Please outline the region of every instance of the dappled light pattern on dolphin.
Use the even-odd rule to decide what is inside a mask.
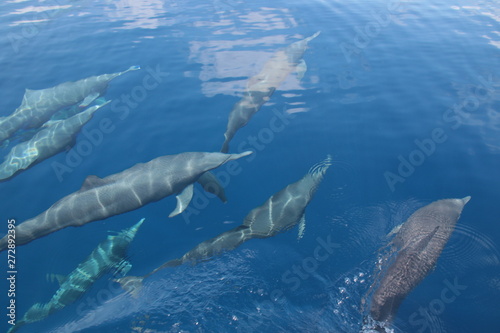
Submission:
[[[142,280],[164,268],[177,266],[187,262],[196,263],[210,258],[223,252],[234,249],[248,240],[255,238],[266,238],[274,236],[299,224],[299,235],[303,230],[305,223],[305,210],[331,163],[331,158],[327,156],[325,160],[313,166],[305,176],[297,182],[290,184],[280,191],[271,196],[264,204],[250,211],[241,225],[199,244],[180,258],[171,260],[167,262],[142,277],[131,276],[123,278],[117,280],[126,291],[137,297],[142,287]]]
[[[465,204],[470,200],[470,195],[461,199],[446,199],[436,201],[415,211],[401,226],[390,243],[392,247],[390,252],[385,259],[389,264],[380,281],[374,282],[369,293],[374,289],[370,304],[370,316],[365,319],[365,329],[374,329],[381,332],[391,323],[399,307],[408,294],[424,279],[435,266],[440,255],[455,227]]]
[[[4,162],[0,166],[0,181],[9,179],[20,172],[68,148],[73,145],[76,136],[84,125],[92,118],[94,113],[100,108],[109,103],[109,101],[103,104],[93,106],[67,119],[55,121],[46,125],[29,140],[18,144],[14,146],[6,157]]]
[[[132,167],[121,172],[102,178],[93,175],[86,177],[81,189],[61,199],[44,212],[39,215],[20,224],[16,228],[16,246],[22,245],[61,229],[71,226],[82,226],[88,223],[137,209],[149,203],[154,202],[173,194],[178,194],[176,214],[180,213],[189,204],[191,197],[184,194],[188,192],[192,193],[193,184],[202,173],[218,167],[226,162],[250,155],[252,152],[248,151],[240,154],[233,154],[193,152],[162,156],[145,163],[139,163]],[[0,240],[0,251],[7,248],[7,235]]]
[[[293,43],[284,49],[277,52],[267,62],[259,73],[248,80],[247,88],[241,100],[236,103],[230,113],[226,131],[224,135],[225,139],[220,152],[227,153],[229,150],[229,143],[240,128],[244,127],[255,113],[258,112],[262,105],[266,103],[274,92],[290,73],[296,70],[300,79],[303,76],[306,69],[305,63],[302,58],[309,42],[320,34],[320,31],[313,35],[302,40]]]
[[[109,236],[97,246],[87,258],[82,262],[66,277],[57,277],[60,283],[60,287],[52,297],[49,302],[43,304],[39,303],[34,304],[15,325],[11,327],[8,333],[12,333],[18,330],[21,326],[42,320],[51,314],[61,309],[74,302],[87,292],[96,280],[112,269],[114,269],[121,274],[126,274],[131,267],[130,263],[125,260],[127,248],[134,238],[138,230],[145,219],[143,218],[132,227],[123,230],[115,236]]]
[[[9,138],[21,129],[38,128],[51,118],[56,112],[64,108],[80,103],[81,108],[87,106],[98,97],[105,93],[110,81],[116,77],[131,71],[140,69],[140,66],[132,66],[124,71],[116,73],[93,76],[73,82],[66,82],[50,88],[38,90],[32,90],[26,89],[22,103],[10,116],[0,118],[0,143]]]

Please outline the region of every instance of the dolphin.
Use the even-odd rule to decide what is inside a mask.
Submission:
[[[16,324],[9,329],[8,333],[12,333],[18,330],[21,326],[42,320],[51,314],[73,303],[89,290],[95,281],[112,269],[123,275],[127,273],[131,266],[129,262],[125,260],[127,249],[145,219],[143,218],[132,227],[123,230],[115,236],[109,236],[96,247],[86,259],[82,262],[66,277],[60,276],[56,276],[60,283],[60,287],[52,297],[49,302],[42,304],[38,303],[34,304]]]
[[[81,129],[92,117],[97,110],[110,102],[110,101],[100,105],[95,105],[65,120],[59,120],[45,124],[43,129],[37,132],[30,140],[20,143],[13,147],[0,166],[0,181],[4,181],[40,162],[56,154],[74,144],[76,136]]]
[[[157,201],[172,194],[177,194],[177,207],[168,217],[172,217],[182,212],[187,206],[192,198],[193,192],[193,184],[202,173],[218,167],[226,162],[250,155],[251,151],[238,154],[208,153],[202,152],[189,152],[173,155],[162,156],[145,163],[139,163],[132,167],[121,172],[102,178],[93,175],[86,177],[81,189],[62,198],[41,214],[20,224],[15,228],[16,246],[22,245],[61,229],[71,226],[82,226],[88,223],[137,209],[149,203]],[[0,251],[5,250],[8,242],[6,236],[0,239]]]
[[[304,53],[307,48],[308,42],[317,37],[321,32],[316,32],[315,34],[302,40],[293,43],[287,47],[275,53],[266,63],[260,73],[248,80],[247,89],[241,100],[236,103],[230,113],[225,134],[224,133],[225,140],[220,152],[227,153],[229,150],[229,143],[240,128],[244,127],[255,113],[259,111],[260,107],[268,101],[274,92],[290,73],[296,70],[300,79],[304,75],[306,68],[305,62],[302,58]]]
[[[256,238],[268,238],[290,229],[299,223],[299,239],[303,235],[305,224],[305,209],[311,200],[325,173],[331,164],[331,159],[328,155],[326,159],[314,165],[304,177],[295,183],[290,184],[280,191],[271,196],[264,204],[250,211],[244,220],[242,224],[213,238],[199,244],[180,258],[168,261],[144,276],[128,276],[117,280],[126,291],[137,297],[142,287],[142,281],[163,268],[178,266],[187,262],[197,263],[226,251],[232,250],[248,240]]]
[[[9,116],[0,118],[0,144],[9,138],[20,129],[38,128],[48,120],[58,111],[64,108],[80,103],[80,107],[86,107],[93,101],[100,96],[104,94],[110,81],[115,78],[128,72],[140,69],[140,66],[132,66],[124,71],[116,73],[93,76],[73,82],[68,82],[62,83],[54,87],[38,90],[34,90],[26,89],[21,105]]]
[[[392,321],[400,305],[409,293],[425,278],[434,267],[456,224],[464,207],[472,197],[468,196],[461,199],[444,199],[433,202],[417,210],[403,223],[391,242],[391,253],[398,252],[388,267],[380,281],[376,281],[371,287],[378,286],[371,297],[370,312],[371,318],[376,321],[375,326],[376,331],[384,332],[383,328]],[[365,317],[365,322],[370,322]]]

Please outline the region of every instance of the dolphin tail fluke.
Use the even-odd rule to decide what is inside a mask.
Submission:
[[[465,205],[466,204],[467,204],[471,198],[471,196],[467,196],[461,199],[461,202],[462,200],[464,207]]]
[[[116,279],[114,281],[119,283],[124,290],[136,299],[139,295],[141,290],[142,290],[143,284],[142,282],[144,278],[143,277],[131,276],[130,276],[122,278]]]

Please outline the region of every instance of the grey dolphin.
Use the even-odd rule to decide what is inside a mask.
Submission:
[[[271,196],[264,204],[250,211],[241,225],[199,244],[180,258],[171,260],[165,263],[144,276],[131,276],[123,278],[117,280],[127,292],[130,292],[133,296],[137,296],[142,287],[142,280],[164,268],[177,266],[187,262],[196,263],[237,247],[248,240],[255,238],[266,238],[274,236],[299,224],[299,237],[303,235],[305,224],[305,209],[311,200],[325,173],[331,164],[331,157],[327,158],[313,166],[305,176],[297,182],[290,184],[280,191]]]
[[[220,152],[227,153],[229,150],[229,143],[240,128],[244,127],[255,113],[259,111],[260,107],[267,102],[273,93],[289,74],[295,70],[299,71],[299,77],[303,76],[306,68],[305,63],[302,58],[304,53],[307,48],[308,42],[317,37],[321,33],[318,32],[313,35],[302,40],[293,43],[284,49],[277,52],[266,63],[260,73],[248,80],[247,90],[241,100],[236,103],[230,113],[226,131],[224,135],[225,139]]]
[[[174,216],[182,212],[188,206],[193,194],[193,184],[202,173],[218,167],[226,162],[246,156],[253,152],[249,151],[238,154],[191,152],[162,156],[145,163],[139,163],[132,167],[121,172],[102,178],[93,175],[86,177],[81,189],[59,200],[43,213],[18,225],[15,229],[17,247],[61,229],[71,226],[82,226],[88,223],[131,211],[170,195],[177,194],[177,207],[169,216]],[[7,235],[0,240],[0,252],[7,248]]]
[[[30,140],[20,143],[13,147],[0,166],[0,181],[6,180],[40,162],[60,152],[74,143],[76,136],[81,129],[92,117],[97,110],[110,102],[108,101],[103,104],[93,106],[67,119],[55,121],[49,124],[34,135]]]
[[[95,99],[104,94],[110,81],[116,77],[131,71],[140,69],[140,66],[132,66],[124,71],[116,73],[93,76],[73,82],[66,82],[50,88],[38,90],[34,90],[26,89],[22,103],[10,116],[0,118],[0,143],[9,138],[20,129],[38,128],[48,120],[58,111],[64,108],[80,103],[80,106],[87,106]]]
[[[57,276],[60,283],[60,287],[48,302],[43,304],[38,303],[34,304],[16,324],[9,329],[8,333],[12,333],[18,330],[21,326],[42,320],[51,314],[73,303],[91,288],[94,282],[110,270],[114,269],[122,274],[126,274],[131,267],[130,263],[125,259],[127,249],[145,219],[143,218],[132,227],[123,230],[115,236],[109,236],[96,247],[87,258],[76,267],[70,274],[65,277]]]
[[[466,203],[470,200],[470,195],[461,199],[445,199],[436,201],[415,211],[401,227],[392,241],[392,251],[398,251],[396,256],[385,272],[381,280],[374,283],[377,287],[371,299],[370,310],[370,317],[384,326],[392,321],[400,305],[405,298],[429,273],[434,267],[455,226]],[[382,329],[378,323],[376,329]]]

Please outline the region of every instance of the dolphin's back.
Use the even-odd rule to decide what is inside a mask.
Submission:
[[[436,201],[419,209],[411,215],[398,232],[393,241],[393,245],[399,252],[389,265],[372,297],[370,312],[371,317],[378,321],[391,321],[405,297],[424,279],[435,266],[439,257],[451,234],[465,204],[469,201],[470,197],[466,197],[462,199],[447,199]]]

